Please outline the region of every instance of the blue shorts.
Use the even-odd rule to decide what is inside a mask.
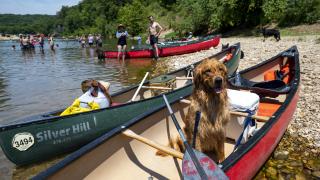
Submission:
[[[158,37],[157,37],[154,35],[150,35],[150,44],[153,45],[158,43]]]

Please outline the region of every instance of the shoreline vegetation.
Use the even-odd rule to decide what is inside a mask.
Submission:
[[[282,28],[278,28],[282,37],[287,36],[305,36],[316,35],[320,35],[320,22],[316,22],[318,23],[310,24],[304,24],[288,27]],[[222,34],[222,37],[261,37],[262,35],[258,28],[256,27],[254,28],[249,28],[237,30],[233,30],[226,32]],[[162,41],[169,39],[174,37],[176,33],[173,29],[168,29],[170,30],[166,30],[160,35],[159,40]],[[19,36],[15,34],[0,34],[0,41],[6,41],[13,40],[11,41],[19,40]],[[77,40],[77,36],[62,36],[58,38],[64,39]],[[135,37],[131,37],[129,38],[136,39],[136,37]]]
[[[262,1],[257,0],[247,1],[240,1],[232,0],[228,1],[212,0],[201,0],[197,1],[185,0],[125,0],[121,1],[115,0],[81,0],[78,5],[72,6],[63,6],[59,12],[55,15],[26,15],[0,14],[0,34],[17,34],[21,33],[26,34],[55,34],[59,37],[78,37],[84,34],[100,34],[106,37],[114,37],[118,24],[124,24],[128,33],[132,36],[147,36],[148,16],[152,15],[161,25],[167,32],[172,31],[164,38],[181,38],[186,36],[190,31],[196,36],[203,36],[209,34],[228,34],[233,32],[237,35],[257,35],[263,27],[282,29],[282,35],[290,35],[294,29],[290,28],[298,25],[320,23],[320,0],[298,1],[282,0]]]

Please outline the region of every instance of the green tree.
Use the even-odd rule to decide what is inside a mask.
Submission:
[[[263,3],[262,7],[264,14],[265,19],[271,21],[277,22],[283,15],[287,6],[287,0],[267,0]]]
[[[146,9],[141,3],[139,0],[133,0],[132,4],[128,4],[120,8],[118,15],[118,22],[124,24],[126,27],[128,31],[128,33],[133,35],[134,36],[142,33],[146,31],[146,24],[148,23],[146,14],[147,14]]]

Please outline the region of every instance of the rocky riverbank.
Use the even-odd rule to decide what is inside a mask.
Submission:
[[[240,41],[241,47],[245,54],[245,58],[240,62],[239,70],[241,70],[261,62],[294,45],[297,46],[300,54],[301,78],[300,97],[294,117],[284,137],[271,158],[257,176],[256,179],[316,179],[320,178],[320,161],[319,157],[320,153],[320,114],[319,112],[320,100],[320,36],[293,36],[283,37],[278,43],[272,38],[268,38],[264,43],[262,37],[222,38],[221,42],[224,44],[229,43],[230,45]],[[186,55],[170,57],[165,61],[158,63],[155,72],[160,73],[170,70],[174,70],[180,68],[209,56],[221,50],[221,46],[208,50]]]

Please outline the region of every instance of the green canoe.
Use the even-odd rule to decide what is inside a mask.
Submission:
[[[192,82],[186,78],[192,71],[192,67],[195,67],[199,62],[192,65],[155,78],[144,83],[135,101],[128,103],[138,88],[138,85],[123,90],[112,95],[113,102],[118,102],[118,105],[107,108],[76,114],[64,116],[58,116],[63,110],[63,109],[52,112],[26,118],[15,122],[19,123],[2,126],[0,126],[0,143],[3,151],[9,160],[18,165],[23,165],[43,161],[58,155],[76,150],[96,138],[118,126],[123,124],[132,119],[163,104],[161,93],[170,91],[169,101],[176,97],[182,97],[192,92]],[[237,69],[239,64],[241,52],[240,47],[240,42],[208,58],[223,59],[227,54],[232,53],[232,58],[225,63],[228,69],[228,75],[232,75]],[[160,87],[158,85],[167,85],[171,88]]]

